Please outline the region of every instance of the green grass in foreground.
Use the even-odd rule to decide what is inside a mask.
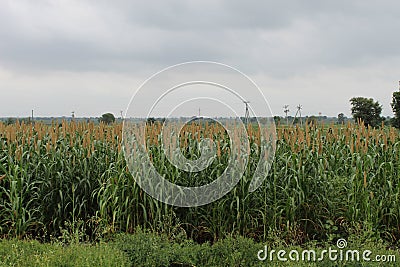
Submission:
[[[112,246],[104,243],[96,245],[80,244],[72,244],[64,247],[61,243],[48,243],[42,244],[35,240],[22,241],[16,240],[2,240],[0,243],[0,266],[84,266],[130,266],[130,264],[123,252]]]
[[[4,240],[0,242],[0,266],[398,266],[396,262],[379,263],[375,262],[361,262],[330,261],[326,258],[323,262],[294,262],[281,262],[276,259],[272,262],[268,260],[260,261],[256,258],[258,251],[264,248],[264,244],[255,242],[251,239],[240,237],[223,239],[211,245],[209,243],[199,244],[184,238],[172,240],[163,235],[151,233],[139,230],[133,235],[122,234],[116,235],[112,241],[93,245],[78,243],[67,245],[60,243],[50,243],[42,244],[37,241]],[[381,242],[349,238],[347,249],[356,249],[362,252],[367,249],[372,251],[371,259],[378,255],[394,255],[397,263],[400,259],[400,251],[389,249]],[[338,249],[334,244],[326,243],[322,244],[308,243],[303,246],[286,246],[275,241],[269,244],[269,249],[279,250],[284,248],[287,253],[291,250],[296,250],[300,252],[305,249],[315,249],[318,255],[324,249],[328,249],[329,245],[333,249]]]

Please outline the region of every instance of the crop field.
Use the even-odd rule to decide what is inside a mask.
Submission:
[[[355,124],[337,125],[314,125],[286,127],[277,126],[276,154],[271,169],[261,187],[251,194],[248,189],[258,156],[259,131],[249,124],[247,131],[250,137],[251,156],[244,176],[232,191],[217,201],[204,206],[189,208],[173,207],[158,201],[147,195],[136,183],[127,168],[121,145],[122,124],[111,125],[87,123],[63,123],[50,125],[17,123],[10,125],[0,124],[0,235],[4,238],[30,238],[46,241],[72,234],[80,241],[95,241],[116,233],[133,233],[138,226],[171,236],[183,235],[199,243],[216,242],[221,239],[236,236],[247,237],[262,243],[275,238],[293,245],[302,244],[311,240],[327,241],[351,235],[367,235],[372,238],[381,239],[395,246],[400,243],[400,137],[397,129],[385,127],[374,129]],[[178,169],[168,162],[160,145],[161,123],[147,124],[148,153],[158,172],[168,179],[182,185],[191,186],[208,183],[225,170],[230,152],[230,141],[224,129],[216,124],[189,124],[181,133],[180,149],[187,158],[195,158],[200,155],[196,143],[204,136],[213,139],[216,146],[216,157],[210,166],[200,173],[189,173]]]

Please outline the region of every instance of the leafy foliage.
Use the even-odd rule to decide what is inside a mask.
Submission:
[[[115,116],[111,113],[106,113],[104,114],[103,114],[101,118],[100,117],[99,121],[102,122],[106,124],[110,124],[115,122]]]
[[[391,106],[395,116],[394,115],[393,122],[393,126],[397,128],[400,128],[400,91],[396,92],[393,93],[393,94]]]
[[[376,102],[371,98],[357,97],[355,97],[349,100],[352,106],[351,111],[354,118],[357,123],[360,120],[364,122],[366,126],[371,126],[375,127],[379,125],[382,121],[381,114],[382,110],[382,106],[377,102]]]
[[[339,124],[343,124],[345,120],[345,117],[343,113],[339,113],[338,115],[338,119],[337,123]]]

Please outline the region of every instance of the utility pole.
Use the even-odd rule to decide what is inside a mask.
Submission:
[[[289,105],[284,105],[284,108],[283,106],[286,120],[286,124],[289,125],[288,118],[288,113],[290,110],[289,109]]]
[[[249,108],[248,103],[249,105],[250,101],[243,101],[243,102],[245,105],[245,118],[246,126],[249,122],[249,118],[250,116],[249,112]]]
[[[124,111],[120,110],[120,116],[121,120],[125,119],[123,117],[123,112]]]
[[[34,118],[34,110],[32,108],[31,114],[31,118],[33,124]]]
[[[71,115],[72,121],[74,121],[75,116],[75,112],[73,111],[72,110]]]

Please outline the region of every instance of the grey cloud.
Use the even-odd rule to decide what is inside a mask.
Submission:
[[[0,64],[13,68],[30,69],[35,68],[69,70],[132,71],[147,65],[157,65],[164,66],[180,62],[199,59],[220,61],[240,66],[251,72],[262,70],[273,75],[289,75],[298,71],[304,71],[304,64],[310,67],[323,65],[362,64],[380,58],[399,54],[399,38],[391,38],[395,32],[399,32],[400,20],[395,14],[400,6],[394,1],[384,1],[377,3],[370,1],[205,1],[159,1],[156,5],[143,1],[125,1],[113,3],[106,1],[97,2],[73,2],[65,3],[69,8],[69,12],[63,13],[63,6],[54,2],[41,2],[42,8],[36,8],[37,3],[25,2],[30,12],[24,12],[6,6],[0,13],[0,34],[2,41],[0,45]],[[88,19],[80,19],[73,15],[75,11],[88,15]],[[20,21],[21,15],[27,15],[24,21]],[[264,32],[270,39],[261,37]]]
[[[114,81],[109,80],[106,86],[100,76],[117,74],[116,79],[133,77],[141,81],[162,68],[185,61],[200,60],[218,61],[235,67],[250,75],[259,78],[261,84],[268,88],[276,88],[276,111],[287,98],[301,99],[306,94],[323,96],[325,91],[331,91],[329,99],[333,99],[333,92],[337,91],[340,98],[324,105],[334,116],[338,110],[348,111],[348,97],[367,94],[384,102],[384,112],[390,115],[390,99],[391,85],[396,83],[400,57],[400,39],[397,35],[400,31],[400,2],[385,0],[323,1],[312,0],[304,1],[231,1],[227,0],[185,1],[84,1],[49,1],[10,0],[1,2],[0,13],[0,74],[9,78],[1,80],[0,90],[20,89],[6,92],[13,99],[18,99],[20,91],[35,92],[23,107],[32,105],[41,99],[53,99],[70,89],[78,95],[85,91],[91,99],[96,97],[96,92],[87,93],[90,88],[100,88],[111,91],[126,88],[124,83],[113,89]],[[89,73],[82,86],[79,81],[68,84],[67,79]],[[102,94],[96,102],[111,103],[110,95]],[[66,98],[67,104],[79,113],[73,98]],[[366,73],[367,78],[375,77],[373,84],[361,80],[364,76],[356,73]],[[128,96],[113,98],[119,108]],[[87,114],[92,110],[100,112],[94,105],[85,107]],[[311,99],[307,104],[304,100],[305,108],[317,105]],[[25,75],[33,79],[25,83],[19,81]],[[63,73],[57,81],[52,80],[54,73]],[[44,91],[53,89],[55,93],[40,96]],[[295,91],[300,80],[302,89],[308,92]],[[41,76],[44,80],[35,80],[36,76]],[[52,115],[53,107],[46,113]],[[45,106],[47,101],[42,101],[40,105]],[[341,106],[335,109],[335,105],[340,102]]]

